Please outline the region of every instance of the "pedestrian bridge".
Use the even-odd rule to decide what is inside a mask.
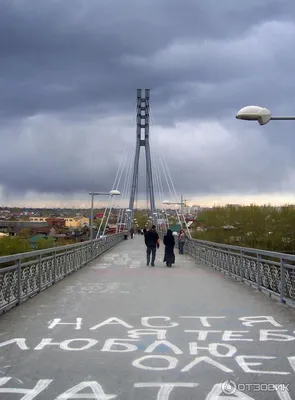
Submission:
[[[0,306],[3,313],[0,317],[0,400],[116,399],[121,400],[155,399],[159,400],[194,399],[206,400],[229,399],[295,399],[295,313],[291,306],[294,301],[294,273],[292,256],[266,253],[189,240],[184,255],[176,254],[176,264],[168,269],[163,262],[163,246],[158,250],[155,267],[146,267],[144,239],[140,234],[126,241],[122,233],[103,239],[65,247],[2,258],[6,266],[0,273]]]

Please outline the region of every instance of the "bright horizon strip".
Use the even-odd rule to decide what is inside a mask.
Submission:
[[[225,196],[220,195],[208,196],[196,196],[184,195],[184,199],[187,199],[187,206],[197,205],[201,207],[224,206],[228,204],[245,205],[255,204],[258,205],[263,205],[282,206],[288,204],[295,204],[295,197],[292,193],[284,194],[280,194],[275,194],[248,195],[240,196]],[[18,207],[53,208],[81,208],[90,209],[90,202],[86,196],[79,195],[80,199],[76,198],[66,199],[63,196],[63,199],[53,198],[49,200],[45,200],[41,194],[38,200],[38,195],[34,194],[34,199],[28,199],[11,200],[2,198],[0,201],[0,207]],[[114,203],[114,208],[118,207],[123,208],[128,208],[128,202],[126,199],[122,200],[117,199]],[[174,209],[175,205],[165,205],[160,201],[156,201],[157,208],[168,209]],[[107,206],[107,201],[100,200],[100,201],[95,202],[94,208],[103,208]],[[140,200],[136,204],[137,208],[146,209],[146,200]],[[168,196],[167,200],[170,200]]]

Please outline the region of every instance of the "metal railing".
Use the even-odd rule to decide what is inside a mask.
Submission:
[[[0,314],[15,306],[20,304],[44,290],[81,268],[100,255],[120,242],[124,239],[125,232],[121,232],[113,235],[91,241],[87,241],[71,245],[57,247],[7,256],[0,257]]]
[[[295,255],[250,248],[221,244],[207,241],[192,239],[187,239],[184,248],[184,253],[188,254],[198,260],[202,263],[210,266],[242,282],[249,284],[257,289],[270,295],[279,296],[281,303],[288,303],[293,306],[295,305]],[[163,232],[159,234],[163,239]],[[177,239],[176,242],[176,247],[178,247]]]

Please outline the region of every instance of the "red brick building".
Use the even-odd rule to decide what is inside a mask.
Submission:
[[[49,227],[61,228],[66,226],[66,220],[63,218],[50,217],[46,219],[46,221]]]

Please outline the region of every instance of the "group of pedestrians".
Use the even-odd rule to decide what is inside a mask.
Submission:
[[[156,231],[156,227],[154,224],[151,229],[147,231],[145,229],[144,234],[145,243],[147,250],[146,249],[147,259],[147,266],[149,266],[151,261],[152,268],[155,264],[156,252],[160,245],[160,240],[158,232]],[[174,251],[175,243],[175,238],[172,232],[169,228],[165,236],[164,235],[163,243],[165,247],[164,258],[163,262],[166,262],[166,267],[171,267],[175,262],[175,255]],[[186,238],[184,230],[180,230],[178,237],[179,249],[179,254],[183,254],[183,251]]]

